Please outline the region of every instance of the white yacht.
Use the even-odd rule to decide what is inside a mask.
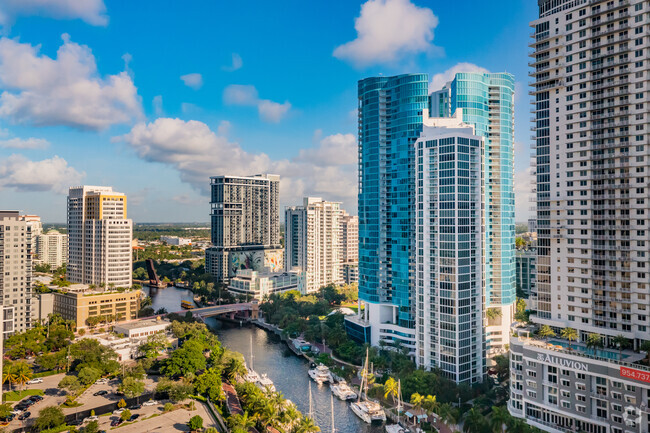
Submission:
[[[354,413],[366,423],[371,423],[375,421],[385,422],[386,418],[385,413],[381,405],[377,402],[367,399],[367,391],[368,385],[367,381],[368,371],[368,350],[362,373],[362,380],[357,401],[351,403],[351,407]],[[363,400],[362,398],[362,394],[361,390],[363,390]]]
[[[277,391],[276,390],[273,381],[267,376],[268,375],[263,373],[258,379],[256,383],[262,390],[266,390],[268,389],[273,392]]]
[[[322,364],[321,364],[316,367],[308,371],[309,376],[316,382],[320,384],[331,381],[331,375],[328,367]]]
[[[331,384],[330,387],[333,394],[338,398],[342,400],[353,400],[357,398],[357,395],[351,387],[344,381],[341,381],[336,384]]]

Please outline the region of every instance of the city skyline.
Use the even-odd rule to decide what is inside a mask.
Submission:
[[[70,186],[85,184],[112,185],[129,196],[130,216],[137,222],[207,222],[209,218],[208,176],[245,175],[268,172],[281,175],[281,207],[299,204],[303,196],[322,196],[325,200],[340,201],[351,214],[356,214],[356,80],[366,77],[406,72],[427,73],[435,90],[459,71],[507,71],[514,74],[517,103],[515,134],[516,149],[517,221],[525,221],[529,215],[527,98],[525,87],[528,22],[535,17],[535,4],[516,1],[507,17],[476,0],[465,10],[463,37],[457,37],[455,7],[427,1],[373,0],[363,3],[292,5],[281,7],[256,3],[224,6],[206,5],[190,9],[169,3],[167,7],[135,6],[128,10],[112,2],[94,2],[98,8],[71,10],[55,1],[37,17],[18,6],[4,6],[0,50],[0,87],[4,88],[0,104],[0,174],[0,200],[26,213],[40,214],[46,223],[65,222],[65,194]],[[373,17],[416,18],[413,33],[383,41],[373,30]],[[11,64],[17,57],[34,66],[29,80],[20,80]],[[486,36],[478,24],[491,18],[501,26]],[[304,18],[316,14],[323,17],[313,30]],[[39,71],[47,69],[57,84],[53,90]],[[73,79],[95,90],[91,92],[74,91]],[[251,13],[250,26],[235,25],[244,14]],[[157,29],[175,24],[173,38]],[[80,108],[85,115],[73,116],[73,108]],[[231,15],[216,28],[213,21]],[[295,38],[304,32],[314,38]],[[274,25],[286,21],[294,26]]]

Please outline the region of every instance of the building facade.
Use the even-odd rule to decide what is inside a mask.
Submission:
[[[67,224],[68,238],[68,255],[67,278],[70,282],[109,287],[130,287],[132,283],[132,256],[131,247],[133,223],[127,216],[127,198],[125,194],[113,191],[112,187],[91,186],[70,187],[68,198]]]
[[[329,284],[340,284],[342,280],[341,222],[342,214],[340,203],[325,201],[317,197],[305,197],[302,206],[286,207],[285,212],[285,270],[300,268],[305,274],[305,287],[307,293],[312,293]]]
[[[283,263],[276,263],[282,254],[280,241],[279,202],[279,190],[280,176],[265,174],[245,177],[235,176],[219,176],[211,177],[211,237],[212,247],[206,249],[206,270],[221,282],[235,276],[238,269],[247,269],[262,270],[267,264],[278,269]],[[248,260],[249,256],[260,263],[256,264]],[[247,259],[242,262],[240,258]]]
[[[650,283],[648,246],[650,242],[648,188],[650,157],[650,144],[648,132],[650,68],[650,5],[647,0],[574,1],[565,0],[539,0],[539,18],[532,22],[531,67],[534,122],[534,157],[537,209],[537,311],[530,319],[538,326],[548,325],[557,332],[568,327],[575,330],[580,347],[594,333],[606,348],[625,344],[638,349],[643,342],[649,341]],[[511,382],[510,413],[549,432],[570,431],[609,432],[648,431],[648,396],[650,392],[650,370],[636,359],[614,350],[610,355],[584,350],[579,357],[561,351],[556,341],[550,346],[522,337],[512,344],[511,371],[517,371]],[[529,373],[525,370],[531,363],[544,370]]]
[[[58,268],[67,263],[68,253],[68,238],[67,234],[63,234],[56,230],[49,230],[47,233],[41,234],[36,237],[36,244],[37,258],[35,261],[40,264],[44,264],[49,265],[53,269]]]
[[[485,274],[486,278],[485,297],[486,309],[498,309],[501,314],[497,318],[486,322],[487,354],[491,357],[495,355],[505,353],[509,337],[509,328],[514,315],[514,303],[516,298],[515,281],[515,226],[514,211],[515,207],[513,182],[514,174],[514,77],[507,73],[457,73],[453,81],[448,83],[440,90],[432,91],[430,98],[430,111],[432,117],[448,117],[462,108],[463,121],[474,126],[476,134],[485,138],[485,201],[486,257]]]
[[[245,296],[250,299],[256,299],[261,300],[270,295],[295,290],[302,294],[306,294],[305,273],[298,269],[280,273],[273,273],[266,271],[240,270],[235,277],[231,278],[228,287],[228,291],[234,294]]]
[[[31,326],[32,255],[33,257],[31,226],[18,211],[0,211],[0,294],[2,305],[2,340],[16,333],[27,331]]]
[[[342,209],[342,214],[340,219],[341,223],[341,272],[342,274],[341,281],[346,284],[358,283],[358,239],[359,235],[358,228],[358,217],[350,215]]]
[[[516,289],[524,295],[523,297],[531,300],[531,294],[536,293],[536,266],[537,254],[536,249],[533,248],[527,249],[516,249]]]
[[[89,317],[102,317],[107,318],[108,322],[117,322],[136,319],[139,310],[142,293],[140,290],[112,291],[102,291],[91,289],[85,284],[75,284],[63,291],[54,293],[53,306],[53,312],[68,320],[73,320],[78,328],[83,328],[89,325],[88,321]]]
[[[165,242],[169,245],[178,246],[191,246],[192,244],[192,240],[188,238],[184,238],[175,236],[161,236],[160,241]]]
[[[427,369],[437,368],[447,378],[457,383],[474,383],[483,381],[485,357],[483,326],[484,248],[483,215],[484,204],[483,183],[483,160],[484,138],[475,134],[473,126],[462,122],[462,108],[452,118],[429,118],[425,109],[423,131],[415,146],[417,154],[416,174],[417,184],[416,204],[418,211],[416,223],[417,236],[416,311],[416,364]]]
[[[406,347],[411,354],[415,355],[415,317],[413,288],[415,283],[415,230],[414,223],[415,185],[413,179],[415,171],[415,151],[414,144],[422,130],[422,111],[428,107],[428,74],[408,74],[389,77],[374,77],[360,80],[358,84],[359,152],[359,300],[365,307],[363,317],[346,318],[346,327],[351,336],[361,336],[375,346],[381,341],[391,344]]]

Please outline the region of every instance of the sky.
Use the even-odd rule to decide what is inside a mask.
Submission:
[[[427,0],[305,1],[142,0],[135,2],[104,0],[0,0],[0,208],[40,215],[45,223],[65,223],[67,189],[75,185],[107,185],[128,195],[128,214],[136,222],[209,222],[209,177],[222,174],[245,175],[268,172],[281,175],[281,206],[300,204],[305,195],[343,202],[343,208],[357,214],[357,80],[370,76],[428,72],[433,91],[461,71],[510,72],[516,76],[515,165],[516,221],[525,221],[530,214],[528,57],[529,23],[536,15],[535,0],[500,0],[500,8],[483,0],[468,0],[462,3]]]

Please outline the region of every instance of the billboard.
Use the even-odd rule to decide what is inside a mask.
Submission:
[[[259,250],[237,251],[229,252],[229,276],[234,277],[237,271],[246,269],[256,271],[263,271],[266,267],[272,272],[281,272],[283,269],[283,249],[257,249]]]

